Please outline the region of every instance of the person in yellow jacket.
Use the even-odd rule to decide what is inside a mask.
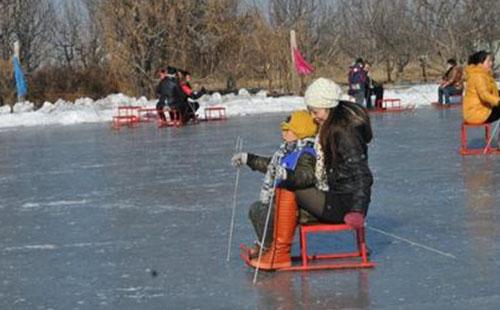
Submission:
[[[466,78],[466,82],[465,95],[463,101],[463,118],[466,123],[477,124],[490,123],[500,119],[500,99],[496,82],[492,75],[493,59],[491,53],[484,51],[478,51],[470,56],[468,60],[468,65],[465,70]]]

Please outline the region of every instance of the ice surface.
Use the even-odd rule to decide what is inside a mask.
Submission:
[[[285,117],[284,113],[231,118],[225,122],[204,122],[194,126],[157,129],[153,123],[114,131],[105,123],[69,126],[19,127],[0,131],[0,309],[338,309],[342,308],[439,309],[494,309],[500,306],[499,221],[500,156],[461,157],[458,153],[461,109],[437,110],[422,108],[413,113],[371,115],[375,137],[370,147],[370,162],[375,178],[368,222],[367,237],[373,260],[379,265],[373,270],[324,271],[304,273],[260,273],[258,285],[252,286],[252,270],[244,266],[238,256],[238,243],[252,243],[253,234],[247,215],[248,206],[257,199],[263,176],[244,167],[241,174],[231,262],[225,261],[236,170],[228,164],[238,135],[244,139],[244,150],[270,155],[280,142],[279,124]],[[311,240],[311,246],[318,250],[345,242],[342,237],[331,239],[326,236]],[[479,144],[480,132],[471,133],[472,142]]]

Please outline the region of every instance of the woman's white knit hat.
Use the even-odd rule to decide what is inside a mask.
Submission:
[[[318,78],[311,84],[310,84],[306,90],[304,98],[306,105],[317,108],[333,108],[337,106],[340,101],[354,101],[351,97],[345,94],[344,93],[339,85],[329,79],[323,78]]]

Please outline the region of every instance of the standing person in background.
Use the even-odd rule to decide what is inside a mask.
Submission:
[[[465,70],[466,80],[465,94],[463,101],[463,117],[465,122],[472,124],[477,124],[490,123],[500,119],[500,99],[496,82],[493,76],[493,59],[492,54],[483,50],[470,55],[468,61],[468,65]]]
[[[373,177],[368,164],[368,144],[372,138],[372,131],[369,116],[366,109],[357,104],[349,102],[349,97],[345,95],[339,85],[332,81],[324,78],[318,78],[306,90],[304,99],[307,106],[315,120],[320,126],[315,145],[316,157],[315,175],[316,179],[316,186],[295,191],[298,205],[316,217],[319,221],[336,224],[344,223],[356,228],[363,227],[371,199],[371,189],[373,182]]]
[[[167,94],[168,93],[167,88],[167,74],[166,70],[162,69],[161,69],[159,73],[160,81],[156,89],[156,93],[159,99],[156,105],[157,114],[161,122],[166,122],[166,117],[164,112],[164,108],[166,104]]]
[[[364,62],[362,58],[357,58],[354,63],[350,68],[348,76],[349,89],[348,94],[354,97],[356,102],[357,103],[362,106],[364,102],[366,91],[366,72],[364,69]]]
[[[463,90],[463,71],[461,67],[457,63],[455,59],[452,58],[447,60],[447,70],[443,76],[441,83],[438,89],[438,104],[450,104],[450,96],[457,95],[461,95]],[[442,101],[444,96],[444,102]]]
[[[384,89],[382,84],[374,80],[373,79],[370,75],[371,63],[367,62],[365,62],[364,69],[366,73],[366,89],[365,96],[366,104],[366,108],[370,109],[373,108],[371,98],[372,95],[375,95],[375,104],[376,104],[382,101],[383,97]]]

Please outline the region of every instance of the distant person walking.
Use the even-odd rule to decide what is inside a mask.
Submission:
[[[463,90],[463,71],[462,67],[458,65],[455,59],[452,58],[447,60],[447,69],[444,75],[443,75],[441,83],[438,89],[438,104],[450,104],[450,97],[456,95],[461,95]]]
[[[500,119],[500,99],[497,85],[492,73],[493,59],[491,53],[481,50],[469,56],[468,65],[465,70],[466,80],[466,84],[465,93],[463,101],[463,117],[465,122],[472,124],[477,124],[490,123]]]

